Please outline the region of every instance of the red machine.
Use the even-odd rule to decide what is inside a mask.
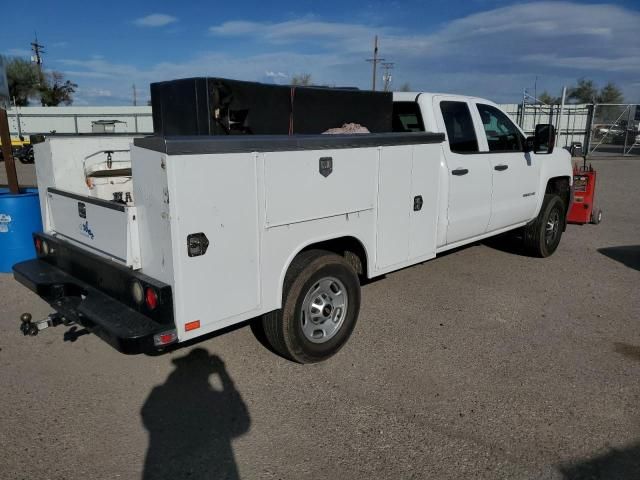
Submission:
[[[573,178],[573,190],[574,194],[573,203],[570,209],[567,219],[568,223],[579,224],[584,224],[589,223],[596,224],[600,223],[602,216],[602,210],[595,206],[595,198],[596,172],[590,164],[587,168],[586,156],[582,166],[574,165]]]

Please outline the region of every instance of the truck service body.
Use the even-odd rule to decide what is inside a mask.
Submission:
[[[569,153],[544,144],[544,130],[529,140],[495,104],[480,98],[422,93],[394,93],[393,133],[314,135],[153,136],[141,138],[50,138],[35,147],[44,231],[34,235],[38,258],[14,266],[15,277],[50,303],[58,313],[37,325],[24,318],[24,331],[31,333],[52,324],[78,322],[125,353],[146,352],[187,341],[259,316],[267,337],[279,353],[298,362],[313,362],[329,357],[344,345],[356,323],[360,299],[358,278],[371,278],[434,258],[440,252],[511,230],[522,229],[526,247],[539,257],[552,254],[560,239],[570,198],[572,175]]]

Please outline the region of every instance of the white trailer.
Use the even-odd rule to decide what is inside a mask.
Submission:
[[[534,255],[547,256],[555,251],[561,236],[570,199],[571,167],[568,152],[554,150],[549,128],[541,125],[537,136],[528,138],[494,105],[482,99],[421,94],[397,94],[394,120],[398,133],[342,135],[150,137],[130,139],[52,138],[34,147],[45,231],[34,235],[38,258],[14,266],[15,277],[51,304],[58,313],[39,323],[23,317],[23,332],[32,334],[49,325],[74,322],[82,324],[126,354],[165,348],[250,319],[260,318],[268,340],[280,354],[301,363],[323,360],[342,348],[355,326],[360,306],[359,278],[373,278],[435,257],[439,252],[520,227],[527,247]]]

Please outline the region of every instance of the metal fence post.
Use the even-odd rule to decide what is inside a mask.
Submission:
[[[16,116],[17,130],[19,138],[22,138],[21,120],[20,117],[19,108],[16,106],[15,108],[16,112]]]
[[[590,150],[591,146],[591,142],[593,127],[593,122],[595,117],[596,109],[596,104],[591,104],[589,110],[587,122],[587,130],[585,134],[585,146],[584,150],[586,158],[591,152]]]
[[[628,112],[627,123],[625,127],[624,135],[624,139],[623,156],[627,156],[627,149],[628,135],[630,127],[632,120],[631,121],[632,114],[631,116],[632,110],[631,105],[629,105],[628,108]],[[629,149],[630,153],[631,149]]]
[[[76,136],[78,133],[79,135],[78,122],[77,114],[74,114],[74,122],[75,132]]]
[[[524,89],[523,92],[523,96],[521,106],[521,112],[520,125],[523,130],[525,130],[525,111],[526,93],[526,89]]]

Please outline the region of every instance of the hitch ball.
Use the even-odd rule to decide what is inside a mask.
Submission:
[[[33,316],[29,313],[23,313],[20,318],[21,322],[20,329],[24,336],[36,336],[38,333],[38,326],[31,322]]]

